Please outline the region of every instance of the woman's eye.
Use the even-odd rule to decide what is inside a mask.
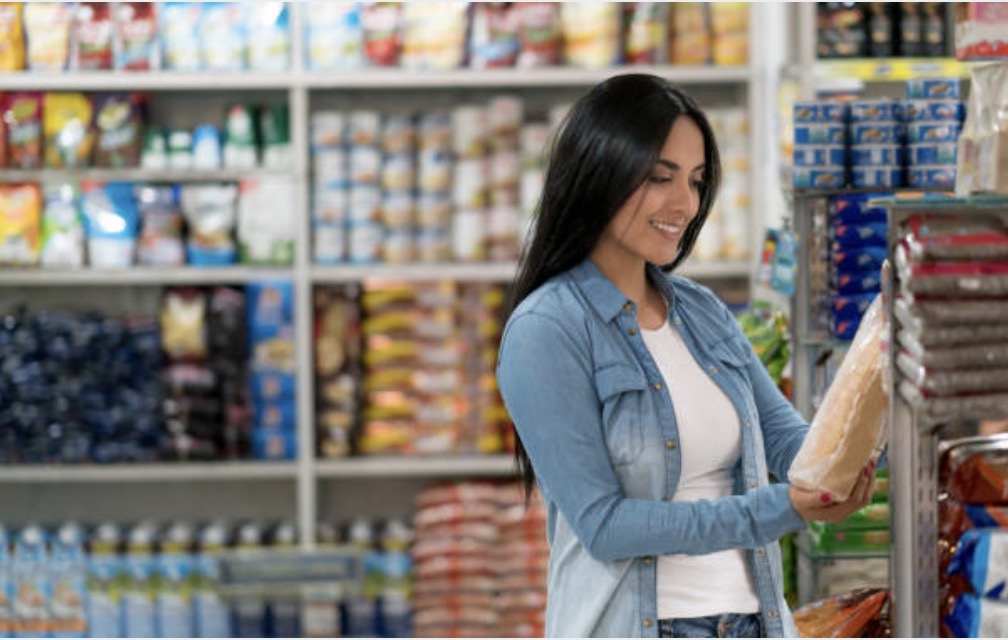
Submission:
[[[690,184],[692,188],[698,191],[702,189],[704,184],[703,180],[691,180]]]
[[[661,184],[670,182],[670,178],[663,176],[651,176],[649,179],[650,182],[656,184]]]

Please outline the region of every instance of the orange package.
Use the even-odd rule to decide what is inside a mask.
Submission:
[[[38,184],[19,184],[17,185],[0,185],[0,265],[35,266],[39,263],[40,247],[40,230],[42,210],[42,202],[41,191]]]
[[[0,71],[19,71],[25,69],[25,42],[22,18],[23,11],[21,2],[2,2],[0,6]]]

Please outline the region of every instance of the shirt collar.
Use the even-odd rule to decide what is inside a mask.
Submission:
[[[587,258],[569,272],[573,281],[603,320],[608,323],[615,319],[628,303],[636,306],[597,266],[590,258]],[[671,313],[675,298],[672,284],[665,274],[655,265],[648,263],[646,267],[649,280],[656,285],[668,303],[668,308]]]

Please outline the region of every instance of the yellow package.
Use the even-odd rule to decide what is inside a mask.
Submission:
[[[747,33],[749,26],[749,3],[743,2],[710,2],[711,24],[714,34]]]
[[[65,70],[68,61],[72,13],[71,3],[63,2],[25,2],[24,22],[27,39],[27,67],[32,70],[53,71]]]
[[[46,166],[53,168],[83,167],[89,163],[93,146],[92,113],[92,106],[88,97],[81,93],[47,93],[44,98],[43,109],[44,155]]]
[[[0,265],[33,266],[38,265],[40,253],[40,232],[42,212],[42,201],[41,190],[37,184],[25,184],[21,185],[0,185]]]
[[[25,69],[25,40],[22,25],[22,2],[5,2],[0,4],[0,71],[19,71]]]

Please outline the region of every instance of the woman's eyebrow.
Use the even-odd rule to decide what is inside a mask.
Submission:
[[[657,164],[660,164],[672,170],[678,170],[682,168],[676,163],[666,159],[660,158],[657,160]],[[704,169],[704,163],[700,163],[691,171],[696,171]]]

